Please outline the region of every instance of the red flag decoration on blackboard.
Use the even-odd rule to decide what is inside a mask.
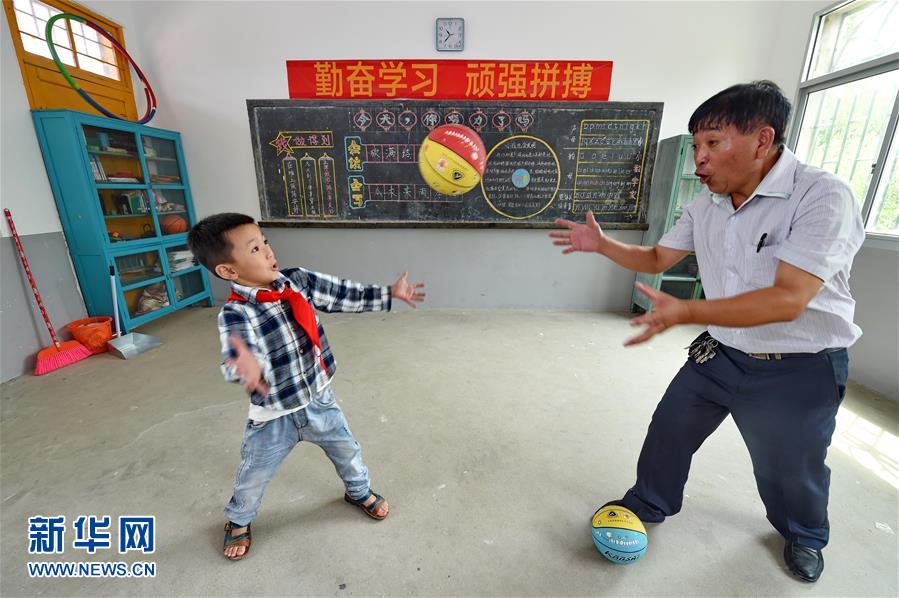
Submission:
[[[290,99],[377,99],[396,98],[419,99],[580,101],[585,100],[608,101],[612,69],[612,61],[492,61],[470,60],[404,60],[380,60],[286,61]]]

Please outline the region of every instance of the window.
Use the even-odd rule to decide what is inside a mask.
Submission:
[[[93,29],[71,20],[60,20],[54,24],[52,37],[61,61],[65,64],[116,80],[120,79],[116,53],[112,44]],[[53,59],[45,39],[46,24],[51,17],[64,12],[36,0],[14,0],[14,11],[24,51]],[[77,50],[72,52],[72,39]]]
[[[899,3],[894,0],[851,0],[842,2],[815,15],[805,68],[801,78],[790,140],[800,160],[834,173],[848,182],[861,206],[869,237],[889,238],[899,241],[899,171],[897,167],[897,118],[899,114],[899,23]]]
[[[31,107],[36,109],[67,108],[90,112],[95,112],[68,84],[56,68],[44,36],[47,22],[53,16],[63,12],[84,16],[99,25],[124,44],[121,27],[68,0],[3,0]],[[75,21],[63,19],[54,24],[52,36],[60,60],[80,86],[109,110],[126,118],[136,118],[136,109],[131,84],[128,61],[116,52],[112,44],[94,30]]]
[[[810,64],[809,77],[813,78],[869,61],[899,51],[899,8],[893,0],[856,0],[843,3],[834,9],[830,9],[818,19],[815,51]]]
[[[889,152],[889,157],[885,164],[884,174],[873,200],[868,226],[869,230],[875,233],[895,235],[899,227],[899,169],[897,169],[897,155],[899,155],[899,134],[894,126],[894,132]]]

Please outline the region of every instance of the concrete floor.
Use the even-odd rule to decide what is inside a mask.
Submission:
[[[384,522],[371,521],[342,501],[342,485],[318,447],[302,445],[288,458],[270,486],[254,526],[254,546],[247,560],[233,564],[221,557],[222,509],[230,495],[247,408],[241,389],[220,379],[214,309],[198,308],[175,314],[140,330],[163,338],[164,346],[128,362],[101,355],[40,378],[25,376],[2,385],[2,555],[0,591],[3,595],[319,595],[567,596],[582,595],[897,595],[897,404],[852,385],[849,390],[828,461],[833,471],[831,506],[832,539],[822,580],[813,587],[792,579],[782,566],[782,542],[767,522],[755,489],[748,453],[729,418],[695,457],[683,513],[649,530],[649,550],[642,562],[624,567],[606,562],[591,544],[589,521],[594,509],[607,499],[619,497],[633,481],[636,460],[654,406],[685,357],[684,348],[698,329],[675,329],[638,348],[622,349],[621,340],[632,334],[625,315],[518,311],[425,311],[324,317],[339,364],[335,392],[363,449],[375,489],[391,500],[391,516]],[[28,557],[27,518],[37,514],[67,516],[68,525],[80,514],[157,516],[157,552],[120,557],[114,549],[89,557],[72,548],[73,531],[67,531],[65,555]],[[156,561],[157,577],[142,580],[30,579],[25,568],[27,561]]]

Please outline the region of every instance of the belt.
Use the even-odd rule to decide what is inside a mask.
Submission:
[[[749,357],[760,360],[779,360],[791,358],[806,357],[814,355],[830,353],[841,350],[841,348],[828,348],[816,353],[744,353]]]
[[[780,360],[795,357],[803,357],[813,355],[813,353],[746,353],[749,357],[760,360]]]

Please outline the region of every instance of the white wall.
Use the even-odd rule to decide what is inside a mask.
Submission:
[[[899,252],[899,248],[874,244],[869,242],[861,249],[854,262],[849,283],[856,305],[855,321],[863,329],[863,335],[850,350],[850,374],[853,379],[892,398],[899,400],[899,331]]]
[[[183,132],[196,200],[202,213],[236,209],[259,215],[245,99],[287,98],[286,60],[372,58],[613,59],[612,101],[664,101],[665,107],[660,139],[685,131],[687,119],[698,103],[731,83],[769,77],[794,96],[812,12],[825,3],[817,2],[607,2],[513,2],[397,2],[141,2],[133,6],[140,28],[131,27],[129,42],[136,34],[144,51],[139,58],[158,90],[160,112],[153,124]],[[460,55],[438,54],[434,49],[434,18],[450,14],[466,18],[466,51]]]
[[[12,212],[20,236],[61,231],[61,225],[52,195],[31,119],[26,92],[12,42],[6,16],[2,15],[0,27],[0,50],[3,54],[0,58],[0,89],[2,93],[0,100],[0,189],[0,204]],[[0,218],[3,237],[10,236],[5,218]]]
[[[689,115],[700,101],[732,83],[758,78],[773,78],[792,96],[797,84],[811,14],[821,3],[671,3],[667,2],[571,3],[551,2],[511,3],[261,2],[142,2],[134,6],[142,65],[156,86],[161,111],[153,124],[182,131],[196,204],[201,215],[230,209],[260,215],[245,100],[287,97],[286,59],[415,58],[442,57],[433,48],[434,18],[450,14],[466,18],[466,52],[451,58],[520,59],[609,59],[614,61],[611,100],[665,102],[661,138],[684,132]],[[431,306],[508,307],[525,306],[594,309],[627,309],[633,276],[600,259],[561,258],[548,242],[545,231],[502,232],[483,230],[449,234],[434,230],[329,230],[289,229],[270,232],[283,264],[299,263],[374,280],[387,280],[406,267],[429,284]],[[640,242],[640,232],[615,232],[616,237],[627,242]],[[414,259],[388,248],[414,248]]]
[[[156,1],[122,2],[87,0],[85,6],[124,25],[128,47],[153,82],[161,110],[152,125],[183,132],[195,198],[201,214],[233,209],[259,215],[245,99],[287,97],[286,59],[345,58],[447,58],[433,50],[434,18],[451,14],[466,17],[466,52],[453,58],[536,59],[546,58],[614,60],[611,100],[665,102],[661,138],[684,132],[688,116],[699,102],[728,84],[766,76],[781,85],[790,96],[794,94],[811,14],[827,2],[532,2],[445,3],[441,2],[160,2]],[[6,23],[2,18],[2,203],[17,212],[19,232],[24,235],[61,230],[34,134],[25,93]]]
[[[686,122],[697,103],[730,84],[758,78],[774,79],[792,100],[795,94],[812,15],[830,1],[770,2],[369,2],[110,2],[90,0],[85,5],[125,26],[127,45],[154,85],[161,110],[152,125],[182,131],[195,202],[200,216],[229,209],[260,216],[245,99],[287,98],[286,59],[447,58],[433,50],[434,19],[438,16],[463,16],[466,20],[466,51],[453,59],[589,59],[614,61],[610,99],[620,101],[662,101],[665,105],[660,138],[685,132]],[[298,263],[370,280],[389,280],[404,266],[429,283],[431,306],[496,307],[520,306],[601,309],[626,309],[633,276],[602,260],[584,256],[561,258],[548,244],[544,231],[283,229],[269,231],[282,264]],[[61,230],[32,130],[18,69],[4,22],[2,49],[3,201],[23,213],[21,229],[27,234]],[[876,346],[896,339],[895,328],[874,339],[867,370],[884,380],[897,369]],[[877,280],[860,276],[853,292],[874,296],[879,292]],[[619,232],[616,237],[627,242],[639,242],[639,233]],[[858,308],[895,309],[875,302],[860,302]],[[865,270],[869,257],[863,251],[855,268]],[[881,321],[877,313],[863,316]]]

